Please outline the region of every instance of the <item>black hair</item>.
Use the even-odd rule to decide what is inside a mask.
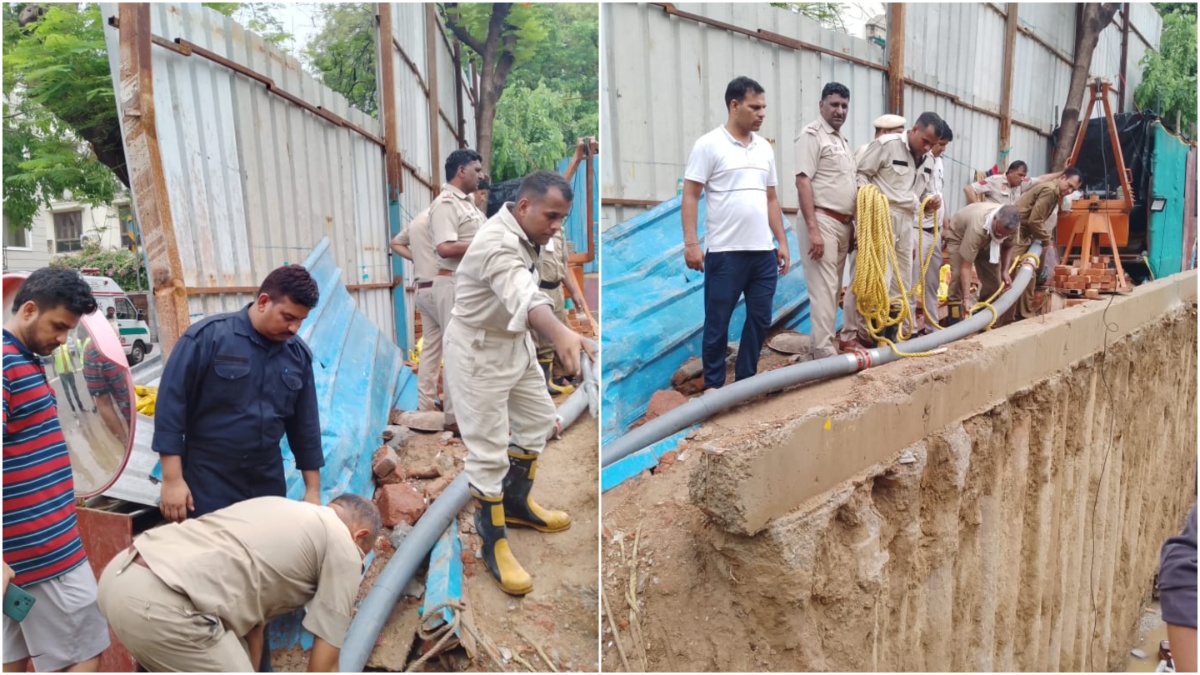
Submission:
[[[953,132],[947,122],[943,119],[941,122],[940,134],[939,135],[941,140],[948,142],[952,142],[954,137]]]
[[[317,305],[319,298],[319,290],[317,284],[306,268],[298,264],[292,264],[275,269],[268,275],[259,288],[257,295],[267,294],[272,302],[277,302],[286,297],[295,303],[311,309]]]
[[[1021,169],[1025,169],[1028,173],[1028,166],[1026,162],[1020,160],[1016,160],[1009,164],[1006,173],[1010,173]]]
[[[482,156],[475,150],[468,148],[452,151],[447,158],[444,165],[446,182],[452,180],[457,174],[459,169],[476,161],[482,161]]]
[[[936,113],[927,111],[922,113],[916,120],[916,126],[923,128],[933,125],[940,137],[943,130],[944,122],[940,116]]]
[[[822,101],[832,95],[836,95],[840,96],[848,101],[850,98],[850,90],[844,85],[837,82],[829,82],[822,88],[821,99]]]
[[[574,195],[570,184],[560,174],[549,171],[538,171],[527,176],[522,180],[516,196],[517,201],[526,198],[533,199],[547,194],[550,190],[555,188],[559,190],[566,201],[572,202]]]
[[[748,77],[740,76],[730,82],[727,86],[724,97],[726,108],[728,110],[732,102],[736,100],[740,102],[744,100],[747,94],[760,94],[766,91],[758,82]]]
[[[78,316],[90,314],[97,309],[97,303],[87,282],[77,270],[66,268],[57,268],[45,267],[32,272],[23,282],[14,299],[11,311],[15,315],[21,306],[30,301],[37,305],[39,313],[59,307],[64,307],[71,313]]]
[[[1082,186],[1083,177],[1082,172],[1076,167],[1070,167],[1065,170],[1062,175],[1066,178],[1069,179],[1077,176]]]
[[[377,537],[382,525],[379,511],[376,505],[371,501],[355,494],[347,493],[338,496],[331,500],[330,505],[336,504],[345,509],[354,519],[358,525],[366,526],[370,532],[370,538],[372,542]]]

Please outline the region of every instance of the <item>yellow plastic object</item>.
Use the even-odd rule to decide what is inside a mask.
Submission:
[[[939,284],[937,296],[939,303],[944,303],[948,301],[949,286],[949,282],[951,275],[951,268],[949,264],[945,264],[940,268],[939,275]]]
[[[139,385],[135,385],[136,401],[137,411],[141,414],[153,417],[155,413],[155,407],[158,388]]]
[[[419,365],[420,358],[423,348],[423,336],[417,341],[415,350],[409,350],[408,360],[415,365]]]

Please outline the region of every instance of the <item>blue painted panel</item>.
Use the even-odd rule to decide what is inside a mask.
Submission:
[[[653,392],[670,387],[670,376],[689,358],[700,355],[704,315],[703,296],[703,274],[689,269],[684,264],[680,197],[675,197],[640,215],[602,233],[602,293],[605,324],[601,337],[604,371],[602,379],[602,439],[612,440],[624,432],[643,415]],[[786,228],[793,266],[787,275],[780,278],[774,302],[773,323],[800,330],[808,330],[808,300],[795,235],[790,226]],[[739,341],[745,316],[744,303],[740,303],[730,323],[729,341]],[[701,198],[698,218],[701,237],[704,231],[706,208]]]
[[[601,474],[601,490],[606,491],[637,475],[643,471],[657,465],[660,457],[664,454],[675,449],[682,440],[693,431],[699,429],[700,425],[693,425],[642,450],[636,452],[602,469]]]
[[[1156,278],[1183,271],[1184,254],[1183,249],[1184,212],[1186,187],[1187,159],[1191,147],[1167,132],[1160,122],[1154,122],[1154,148],[1151,161],[1152,179],[1151,183],[1152,197],[1167,199],[1163,211],[1150,213],[1149,232],[1149,262]]]
[[[392,292],[393,296],[395,332],[397,343],[404,354],[411,346],[407,344],[408,334],[408,315],[406,305],[406,287],[402,284],[393,288]],[[394,238],[401,231],[401,206],[399,202],[389,201],[389,225],[390,237]],[[392,279],[403,278],[403,259],[397,255],[391,255]]]
[[[572,181],[574,196],[572,207],[564,226],[566,238],[572,243],[576,253],[587,253],[587,221],[586,166],[581,163]],[[599,237],[600,190],[598,157],[593,156],[590,161],[593,167],[593,218],[598,222],[593,231],[595,237]],[[584,273],[593,273],[598,271],[597,260],[584,265]],[[570,160],[565,158],[558,163],[556,170],[561,174],[565,171]]]
[[[436,617],[431,617],[429,613],[433,608],[445,603],[462,601],[463,570],[461,541],[457,533],[457,520],[454,520],[438,539],[431,552],[426,582],[426,590],[421,610],[424,624],[428,631],[453,621],[453,610],[444,607],[437,612]]]

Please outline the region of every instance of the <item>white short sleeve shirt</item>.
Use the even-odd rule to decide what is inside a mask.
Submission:
[[[767,188],[777,186],[776,164],[773,147],[762,137],[754,133],[748,146],[737,141],[723,125],[697,139],[686,166],[685,179],[704,184],[706,204],[705,249],[711,252],[773,250],[775,246],[768,221]]]

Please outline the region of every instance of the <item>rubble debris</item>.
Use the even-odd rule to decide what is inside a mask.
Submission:
[[[425,497],[407,482],[382,486],[379,490],[378,506],[382,517],[383,524],[388,527],[394,527],[400,523],[414,524],[426,510]]]

